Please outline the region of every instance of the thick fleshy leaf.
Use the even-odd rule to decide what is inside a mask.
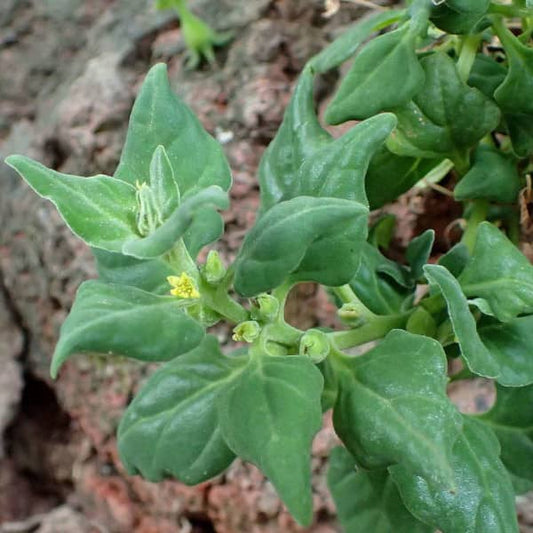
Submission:
[[[501,321],[506,322],[521,314],[533,314],[533,267],[528,260],[498,228],[487,222],[483,222],[479,227],[472,257],[459,277],[459,281],[464,294],[470,298],[481,298],[485,300],[495,316]]]
[[[367,173],[365,186],[369,204],[371,210],[381,207],[385,204],[393,201],[399,196],[407,191],[427,175],[441,161],[432,159],[419,159],[412,157],[404,157],[394,154],[383,145],[376,153],[371,160]]]
[[[435,234],[434,230],[427,230],[412,240],[409,244],[406,251],[406,259],[410,267],[410,276],[413,286],[419,278],[423,276],[423,267],[428,262],[433,246],[435,238]]]
[[[297,197],[276,205],[261,217],[246,237],[236,261],[235,289],[244,296],[251,296],[271,289],[282,283],[289,275],[298,280],[316,281],[329,286],[337,286],[349,282],[358,266],[361,246],[366,241],[367,227],[367,209],[357,202],[332,198]]]
[[[494,96],[499,105],[504,112],[511,114],[517,113],[533,116],[533,100],[532,96],[533,90],[533,49],[523,44],[506,28],[502,27],[498,35],[505,49],[508,61],[509,69],[504,81],[496,90]]]
[[[261,208],[263,213],[277,203],[299,196],[328,197],[354,200],[367,205],[364,178],[372,155],[384,142],[396,124],[396,118],[390,114],[384,114],[359,124],[338,139],[334,139],[320,126],[316,114],[313,93],[313,72],[308,68],[302,73],[279,131],[262,158],[259,174],[261,189]]]
[[[135,187],[118,179],[101,175],[85,178],[60,173],[49,169],[37,162],[23,156],[10,156],[4,161],[21,175],[37,194],[52,201],[71,231],[91,246],[119,253],[125,240],[139,238],[136,227],[136,214],[137,208]]]
[[[459,433],[462,421],[460,415],[446,396],[446,357],[439,343],[426,337],[395,330],[388,334],[378,346],[362,356],[345,360],[339,369],[340,375],[339,395],[334,408],[333,420],[336,432],[361,466],[371,469],[382,469],[395,464],[402,464],[409,470],[449,490],[453,489],[454,483],[451,462],[451,449]]]
[[[168,81],[166,65],[157,63],[148,73],[137,97],[131,114],[126,142],[115,177],[133,184],[137,181],[145,181],[150,174],[150,165],[154,152],[160,145],[164,147],[169,160],[182,197],[216,184],[224,190],[228,190],[231,184],[231,173],[221,146],[204,129],[193,113],[173,92]]]
[[[150,164],[155,150],[160,146],[164,147],[182,198],[185,199],[211,186],[217,186],[226,192],[231,185],[231,172],[221,146],[204,129],[194,114],[173,92],[168,81],[166,65],[158,64],[149,71],[138,95],[131,114],[126,141],[115,177],[133,184],[145,181],[150,174]],[[214,227],[210,229],[206,229],[207,221],[199,211],[193,218],[202,220],[201,224],[194,220],[189,227],[189,240],[196,242],[196,247],[201,247],[216,239],[220,234],[221,221],[219,215],[212,214],[209,219]]]
[[[344,78],[338,91],[326,111],[326,121],[331,124],[338,124],[351,119],[365,119],[378,113],[404,105],[419,91],[424,81],[424,72],[419,63],[415,50],[416,33],[412,31],[408,23],[400,28],[381,36],[369,42],[356,57],[351,69]]]
[[[433,486],[401,465],[390,468],[391,475],[399,490],[403,501],[412,514],[424,522],[445,533],[477,533],[486,532],[517,533],[518,529],[512,484],[499,457],[500,448],[497,440],[492,432],[478,421],[465,417],[463,429],[453,448],[453,467],[456,489],[452,491]]]
[[[310,455],[312,439],[321,426],[322,422],[320,399],[323,385],[322,375],[309,359],[298,356],[253,356],[245,370],[233,381],[221,398],[219,410],[223,435],[230,448],[240,457],[257,465],[270,480],[293,516],[303,525],[309,525],[312,518],[311,473]]]
[[[389,533],[393,531],[399,533],[433,533],[433,528],[422,523],[409,513],[402,501],[395,485],[386,470],[370,471],[356,470],[354,459],[346,449],[339,447],[332,449],[329,460],[328,479],[328,485],[336,506],[338,518],[344,530],[348,533]]]
[[[500,112],[497,106],[477,89],[470,87],[460,79],[454,61],[444,53],[436,52],[422,58],[421,63],[426,75],[424,85],[408,105],[394,110],[398,118],[398,127],[388,140],[387,145],[392,152],[402,156],[425,157],[453,156],[457,152],[461,153],[474,145],[489,132],[496,128],[500,120]]]
[[[183,311],[183,302],[176,298],[160,296],[128,286],[108,284],[98,281],[87,281],[80,286],[70,313],[61,328],[59,340],[54,353],[50,372],[54,378],[60,367],[72,354],[80,352],[93,352],[113,355],[120,355],[145,361],[165,361],[191,350],[201,342],[204,336],[204,329]]]
[[[382,255],[377,248],[366,242],[362,247],[361,260],[360,265],[355,276],[349,283],[363,304],[373,312],[380,315],[385,315],[398,313],[402,311],[405,304],[412,292],[396,282],[391,278],[380,273],[383,269],[384,265],[390,265],[394,268],[397,264],[393,263]]]
[[[358,49],[373,33],[386,27],[401,19],[405,12],[404,10],[386,10],[388,11],[374,13],[359,20],[350,28],[342,32],[342,34],[318,54],[309,61],[308,64],[316,73],[324,73],[339,66],[355,54]]]
[[[496,402],[492,409],[480,417],[482,422],[489,425],[498,439],[501,447],[501,460],[506,468],[515,478],[529,484],[533,483],[533,385],[517,388],[496,387],[497,393]]]
[[[481,145],[476,151],[473,163],[470,169],[457,185],[454,191],[454,195],[457,200],[464,200],[485,199],[498,202],[509,203],[515,203],[521,186],[520,178],[517,172],[515,160],[493,148]]]
[[[92,252],[96,260],[96,264],[99,277],[102,281],[115,284],[129,285],[145,291],[163,295],[169,293],[169,285],[166,280],[167,276],[180,274],[180,272],[176,272],[168,263],[159,258],[150,260],[140,260],[133,257],[94,248]]]
[[[493,355],[482,342],[477,332],[475,319],[470,311],[467,299],[464,295],[458,282],[445,267],[438,265],[426,265],[423,270],[430,284],[441,292],[447,304],[449,316],[451,320],[454,332],[461,348],[461,352],[469,367],[473,372],[484,377],[497,378],[501,371],[500,365]]]
[[[490,4],[490,0],[447,0],[446,2],[434,3],[431,18],[432,22],[439,28],[449,33],[460,34],[467,34],[473,31],[487,12]]]
[[[189,195],[163,224],[152,233],[143,238],[129,239],[122,246],[123,253],[142,259],[156,258],[171,250],[179,239],[183,237],[187,231],[191,229],[196,214],[203,211],[209,206],[215,208],[226,209],[229,205],[227,194],[218,186],[208,187],[193,195]]]
[[[220,473],[228,467],[235,457],[222,438],[218,416],[218,403],[222,393],[241,370],[247,359],[226,357],[220,351],[216,338],[208,335],[199,347],[188,353],[167,363],[152,375],[127,409],[118,429],[118,446],[121,459],[130,474],[140,473],[143,477],[151,481],[159,481],[166,477],[172,476],[189,485],[200,483]]]
[[[499,63],[489,56],[482,54],[477,54],[472,67],[468,81],[468,85],[476,88],[488,97],[493,98],[495,90],[499,87],[504,80],[507,74],[507,69],[503,64]]]

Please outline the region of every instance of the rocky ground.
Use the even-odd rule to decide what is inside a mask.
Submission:
[[[217,55],[218,67],[189,72],[183,69],[184,49],[177,20],[169,13],[154,11],[151,0],[1,0],[0,5],[0,159],[13,152],[28,155],[55,169],[82,175],[113,172],[117,164],[133,99],[147,69],[159,60],[167,63],[173,87],[199,116],[207,129],[223,143],[234,173],[233,208],[226,215],[227,236],[217,246],[224,257],[231,259],[253,219],[259,201],[255,174],[259,158],[278,127],[293,84],[304,62],[366,10],[347,1],[333,17],[324,17],[325,0],[197,0],[190,3],[215,29],[235,31],[235,40]],[[108,532],[112,533],[273,532],[301,531],[283,509],[271,486],[254,467],[237,461],[223,477],[193,488],[171,481],[155,485],[125,475],[117,456],[114,432],[123,409],[149,370],[133,362],[78,358],[66,365],[57,383],[49,380],[48,367],[59,327],[69,309],[78,284],[96,274],[90,251],[69,233],[53,209],[0,162],[0,531],[52,533]],[[338,530],[331,501],[325,487],[325,459],[336,440],[326,416],[325,427],[314,442],[313,458],[316,517],[310,532],[331,533]],[[303,285],[293,297],[289,312],[292,321],[306,327],[333,322],[334,312],[326,297],[312,285]],[[424,218],[425,206],[436,202],[430,191],[405,198],[392,209],[401,214],[398,247],[412,234],[436,222]],[[453,206],[438,200],[443,229],[457,215]],[[335,77],[321,80],[316,99],[323,102],[334,88]],[[533,521],[528,505],[523,504],[524,523]],[[218,331],[222,341],[229,339],[227,330]]]

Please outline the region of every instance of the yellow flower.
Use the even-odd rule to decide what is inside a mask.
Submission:
[[[200,297],[200,294],[198,290],[195,282],[193,278],[184,272],[179,276],[168,276],[167,279],[172,288],[170,292],[171,295],[186,299],[195,299]]]

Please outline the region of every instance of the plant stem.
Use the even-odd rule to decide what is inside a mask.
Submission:
[[[473,208],[470,216],[467,221],[466,229],[461,240],[467,247],[470,253],[472,254],[476,240],[478,225],[485,221],[488,213],[489,203],[485,200],[475,200],[473,203]]]
[[[367,308],[364,304],[358,297],[353,290],[350,285],[347,284],[340,287],[333,288],[334,292],[341,301],[345,304],[350,304],[355,314],[364,319],[368,321],[374,320],[377,316],[371,310]]]
[[[340,350],[358,346],[374,340],[380,339],[393,329],[405,327],[411,312],[398,315],[377,316],[371,321],[358,328],[344,331],[328,333],[333,346]]]
[[[473,34],[471,35],[467,35],[462,38],[462,45],[457,65],[457,70],[461,80],[466,83],[468,78],[482,39],[482,34]]]

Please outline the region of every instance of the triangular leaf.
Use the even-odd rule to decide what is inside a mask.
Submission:
[[[311,475],[310,453],[312,440],[322,423],[320,398],[323,385],[322,375],[309,359],[297,356],[255,356],[241,375],[233,381],[222,397],[219,410],[223,434],[231,449],[242,458],[257,465],[270,480],[293,516],[303,525],[309,525],[312,518]]]
[[[152,375],[127,409],[118,429],[118,445],[121,458],[130,474],[139,473],[149,481],[158,481],[168,476],[172,476],[189,485],[200,483],[220,473],[228,467],[235,456],[223,440],[219,424],[217,408],[221,394],[241,370],[247,359],[226,357],[220,351],[217,340],[209,335],[196,349],[166,364]]]
[[[378,346],[362,356],[342,361],[339,392],[333,416],[335,430],[360,465],[370,469],[382,469],[397,463],[435,483],[453,489],[454,483],[450,458],[452,446],[460,431],[461,417],[446,395],[446,357],[439,343],[429,338],[398,330],[390,332]]]
[[[93,352],[120,355],[145,361],[166,361],[192,349],[200,343],[204,336],[204,329],[183,310],[183,301],[173,297],[158,296],[129,286],[108,284],[98,281],[87,281],[80,286],[70,313],[61,328],[60,337],[54,353],[50,374],[55,377],[60,367],[66,359],[76,352]]]

